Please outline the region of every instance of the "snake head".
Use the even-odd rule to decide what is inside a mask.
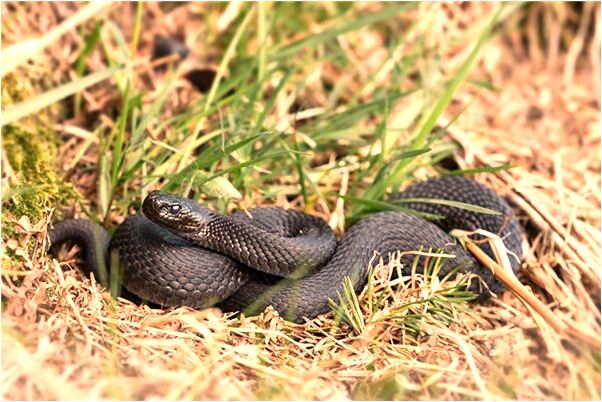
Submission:
[[[201,232],[216,213],[208,208],[201,206],[193,200],[173,195],[158,191],[152,191],[144,200],[142,208],[145,216],[155,223],[182,235]]]

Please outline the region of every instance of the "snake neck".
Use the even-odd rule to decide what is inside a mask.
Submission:
[[[331,252],[321,250],[334,249],[336,241],[333,236],[314,230],[300,230],[296,233],[290,233],[290,237],[281,236],[247,222],[233,219],[224,215],[215,215],[208,224],[195,234],[185,236],[190,240],[201,246],[211,249],[236,260],[259,271],[281,276],[299,277],[324,264],[330,258]],[[320,250],[315,250],[317,245]]]

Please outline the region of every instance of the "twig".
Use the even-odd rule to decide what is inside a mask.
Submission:
[[[524,303],[535,311],[550,325],[558,332],[566,335],[570,335],[580,339],[599,350],[600,350],[600,335],[594,336],[588,334],[578,329],[575,323],[568,323],[556,315],[544,304],[531,293],[514,275],[509,267],[505,269],[492,259],[474,242],[465,235],[460,237],[465,243],[467,249],[485,266],[492,270],[495,276],[509,288]],[[495,237],[501,241],[497,236],[490,234]],[[495,250],[495,244],[491,244]],[[497,252],[501,252],[498,247]]]
[[[522,210],[525,214],[529,216],[531,222],[541,230],[551,234],[551,238],[558,250],[579,267],[586,276],[593,282],[600,282],[600,273],[599,268],[588,264],[587,253],[582,245],[550,214],[540,210],[536,207],[537,203],[532,200],[527,194],[516,190],[515,180],[509,173],[501,171],[496,173],[496,176],[502,180],[506,186],[515,189],[514,191],[509,191],[507,195],[510,202]],[[496,165],[480,152],[474,152],[474,149],[464,140],[461,132],[453,126],[449,126],[447,132],[450,137],[461,145],[463,149],[468,151],[472,149],[474,158],[480,163],[487,166]],[[442,126],[448,126],[448,119],[440,119]]]

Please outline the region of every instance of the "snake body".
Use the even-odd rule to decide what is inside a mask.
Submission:
[[[391,253],[415,251],[421,249],[441,250],[456,256],[443,262],[439,275],[446,275],[453,269],[478,275],[486,286],[473,282],[471,288],[481,293],[483,298],[504,288],[488,269],[484,268],[447,233],[451,229],[475,230],[484,229],[499,235],[516,258],[510,258],[515,274],[520,269],[521,231],[517,220],[505,200],[484,185],[463,177],[450,176],[431,179],[413,185],[393,196],[391,201],[420,212],[438,215],[440,219],[431,222],[403,212],[381,212],[370,215],[349,228],[339,242],[329,226],[321,219],[301,212],[274,208],[255,208],[227,216],[203,206],[192,200],[158,192],[151,192],[143,202],[143,212],[129,217],[119,226],[112,238],[98,225],[86,220],[67,220],[57,223],[50,232],[51,245],[56,246],[70,239],[82,247],[86,268],[100,278],[109,263],[109,255],[115,251],[123,268],[123,284],[128,291],[145,300],[164,306],[188,306],[199,309],[214,304],[227,311],[259,312],[270,304],[285,318],[298,323],[329,311],[328,299],[338,300],[337,292],[342,294],[345,277],[349,277],[356,292],[360,292],[366,283],[370,264],[377,257],[387,262]],[[453,201],[475,205],[499,212],[496,216],[460,208],[456,204],[424,202],[425,198]],[[415,255],[402,255],[403,275],[409,275]],[[493,258],[493,252],[486,243],[481,248]],[[424,264],[421,256],[418,263],[418,273]]]

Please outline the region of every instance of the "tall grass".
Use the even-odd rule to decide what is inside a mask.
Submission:
[[[160,187],[166,190],[196,197],[208,193],[228,198],[260,189],[267,198],[276,193],[270,189],[275,183],[273,171],[295,173],[299,192],[306,204],[316,197],[330,203],[337,200],[323,191],[333,179],[333,171],[349,164],[348,159],[362,149],[370,149],[369,156],[360,156],[360,169],[351,169],[350,193],[346,200],[354,200],[350,215],[353,220],[367,211],[367,205],[378,208],[388,190],[399,188],[416,167],[438,157],[438,150],[431,145],[438,138],[431,136],[437,120],[474,64],[500,15],[502,6],[493,15],[483,16],[486,26],[474,40],[473,50],[453,75],[434,78],[425,75],[418,81],[406,80],[420,62],[429,63],[428,54],[421,46],[420,32],[416,41],[408,42],[408,34],[420,29],[416,20],[400,27],[397,17],[416,8],[416,3],[386,5],[379,10],[360,14],[352,8],[336,6],[336,11],[308,5],[262,4],[245,4],[231,30],[212,88],[199,102],[164,120],[166,102],[182,73],[180,69],[171,70],[155,91],[152,102],[143,102],[147,89],[137,77],[137,49],[143,7],[137,6],[133,38],[129,44],[124,39],[127,35],[110,20],[97,22],[84,43],[76,67],[79,74],[83,72],[83,61],[96,48],[102,49],[109,66],[106,71],[93,73],[9,109],[3,118],[3,124],[13,122],[36,110],[113,75],[121,97],[121,108],[112,128],[97,130],[101,149],[98,153],[98,211],[105,221],[114,206],[122,215],[128,206],[137,204],[150,188]],[[296,118],[289,110],[295,103],[305,105],[304,82],[326,63],[333,63],[340,70],[358,69],[337,41],[338,37],[358,31],[366,27],[380,27],[402,35],[389,37],[391,53],[381,66],[363,81],[357,93],[346,93],[344,87],[312,118],[289,124],[284,131],[275,128],[277,122]],[[279,23],[278,17],[290,8],[316,10],[301,22],[306,23],[320,14],[322,31],[290,41],[286,24]],[[392,110],[407,97],[418,92],[429,95],[434,105],[410,116],[406,131],[388,125]],[[311,167],[309,162],[316,153],[332,148],[342,140],[348,143],[333,168]],[[387,82],[376,82],[377,76],[386,64],[398,71]],[[400,61],[397,52],[401,47],[409,47],[412,58]],[[369,87],[371,97],[360,96]]]
[[[380,206],[387,191],[397,188],[410,177],[414,168],[438,156],[431,135],[438,117],[449,103],[454,92],[466,77],[498,18],[499,12],[483,18],[489,21],[484,31],[477,37],[472,51],[454,75],[438,78],[429,88],[436,101],[433,107],[415,115],[410,124],[410,136],[388,123],[391,111],[407,96],[425,90],[420,80],[404,92],[399,89],[414,69],[412,65],[399,65],[393,52],[385,62],[394,63],[404,70],[385,83],[377,83],[372,75],[362,82],[362,87],[371,86],[373,95],[367,100],[341,90],[341,97],[325,105],[315,117],[290,124],[283,131],[275,128],[279,121],[295,119],[289,110],[295,102],[305,104],[303,82],[325,63],[334,63],[342,70],[353,69],[354,65],[337,42],[337,37],[377,24],[394,26],[397,16],[417,6],[413,3],[384,6],[381,10],[357,17],[352,9],[323,22],[324,30],[293,41],[273,42],[265,38],[288,37],[276,21],[276,16],[285,9],[284,5],[245,4],[239,15],[210,91],[196,103],[165,120],[165,100],[172,94],[181,70],[171,70],[156,90],[153,102],[141,102],[146,90],[131,67],[122,70],[116,80],[120,90],[122,107],[113,127],[98,132],[100,141],[98,195],[99,212],[106,219],[114,207],[122,215],[130,205],[136,205],[149,189],[159,187],[165,190],[199,198],[205,192],[231,199],[233,194],[249,195],[259,190],[266,199],[272,197],[279,178],[274,172],[296,175],[297,191],[306,203],[318,198],[332,204],[337,200],[326,191],[334,180],[335,170],[349,165],[349,159],[363,149],[373,150],[369,156],[360,156],[360,169],[351,169],[350,193],[345,200],[354,205],[350,215],[365,213],[365,205]],[[121,40],[125,36],[114,23],[97,45],[106,49],[110,65],[134,65],[136,61],[129,50],[136,44]],[[337,145],[342,139],[349,144],[340,154],[335,167],[311,167],[312,156]],[[390,38],[392,50],[402,45],[413,47],[421,42],[405,43],[403,36]],[[417,28],[410,24],[401,30],[407,32]]]

